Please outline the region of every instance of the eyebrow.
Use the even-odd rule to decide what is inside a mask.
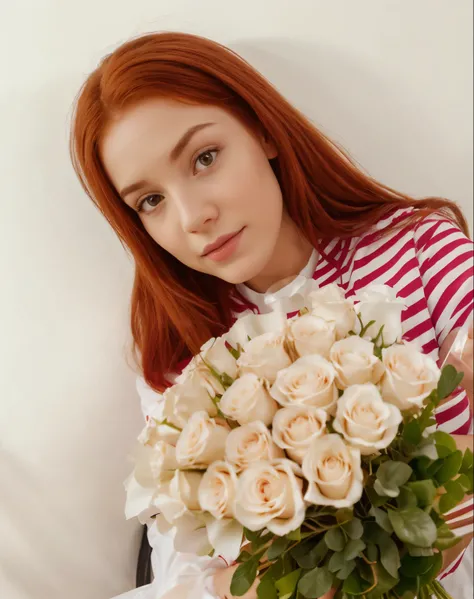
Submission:
[[[216,124],[212,122],[207,122],[196,125],[190,128],[182,135],[170,153],[170,158],[171,162],[175,162],[180,156],[190,142],[194,135],[203,129]],[[120,193],[121,197],[124,198],[131,193],[146,186],[148,181],[140,180],[122,189]]]

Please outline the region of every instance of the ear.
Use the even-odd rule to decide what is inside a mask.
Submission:
[[[260,141],[263,148],[268,159],[269,160],[278,157],[278,151],[275,145],[266,132],[262,132],[260,135]]]

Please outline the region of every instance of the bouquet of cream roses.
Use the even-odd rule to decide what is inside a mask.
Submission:
[[[435,429],[434,411],[439,402],[454,392],[462,377],[451,365],[440,371],[435,362],[412,344],[401,342],[403,301],[387,286],[373,286],[359,292],[352,302],[336,284],[310,291],[300,295],[298,312],[288,318],[286,309],[240,318],[225,336],[208,341],[163,396],[159,416],[150,419],[141,435],[134,471],[128,481],[127,516],[154,517],[161,532],[175,527],[175,549],[225,557],[228,563],[241,562],[232,579],[231,592],[238,597],[246,593],[258,576],[258,599],[318,598],[332,588],[337,588],[336,598],[395,599],[421,597],[449,597],[436,578],[442,566],[442,551],[458,542],[442,515],[454,508],[473,487],[473,454],[468,450],[462,455],[451,436]]]

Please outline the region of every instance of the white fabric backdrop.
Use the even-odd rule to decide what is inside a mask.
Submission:
[[[158,29],[181,30],[202,34],[231,45],[265,73],[293,102],[346,147],[368,171],[385,182],[413,194],[450,196],[471,213],[472,191],[472,0],[415,0],[331,0],[241,0],[237,2],[182,0],[80,0],[27,0],[2,4],[0,11],[0,172],[2,292],[0,296],[1,332],[0,427],[0,597],[14,599],[105,599],[132,587],[138,538],[136,524],[122,521],[122,481],[127,473],[126,454],[141,423],[133,376],[126,364],[128,302],[132,273],[124,251],[79,188],[68,161],[67,124],[72,100],[80,84],[102,55],[132,35]]]

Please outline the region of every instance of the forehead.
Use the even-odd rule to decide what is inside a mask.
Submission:
[[[177,101],[157,98],[147,100],[129,108],[111,121],[106,128],[101,143],[101,154],[107,170],[123,161],[129,161],[134,154],[143,157],[149,150],[153,149],[154,159],[160,154],[165,158],[179,139],[189,128],[202,123],[215,123],[227,128],[242,126],[229,112],[214,106],[185,104]]]

